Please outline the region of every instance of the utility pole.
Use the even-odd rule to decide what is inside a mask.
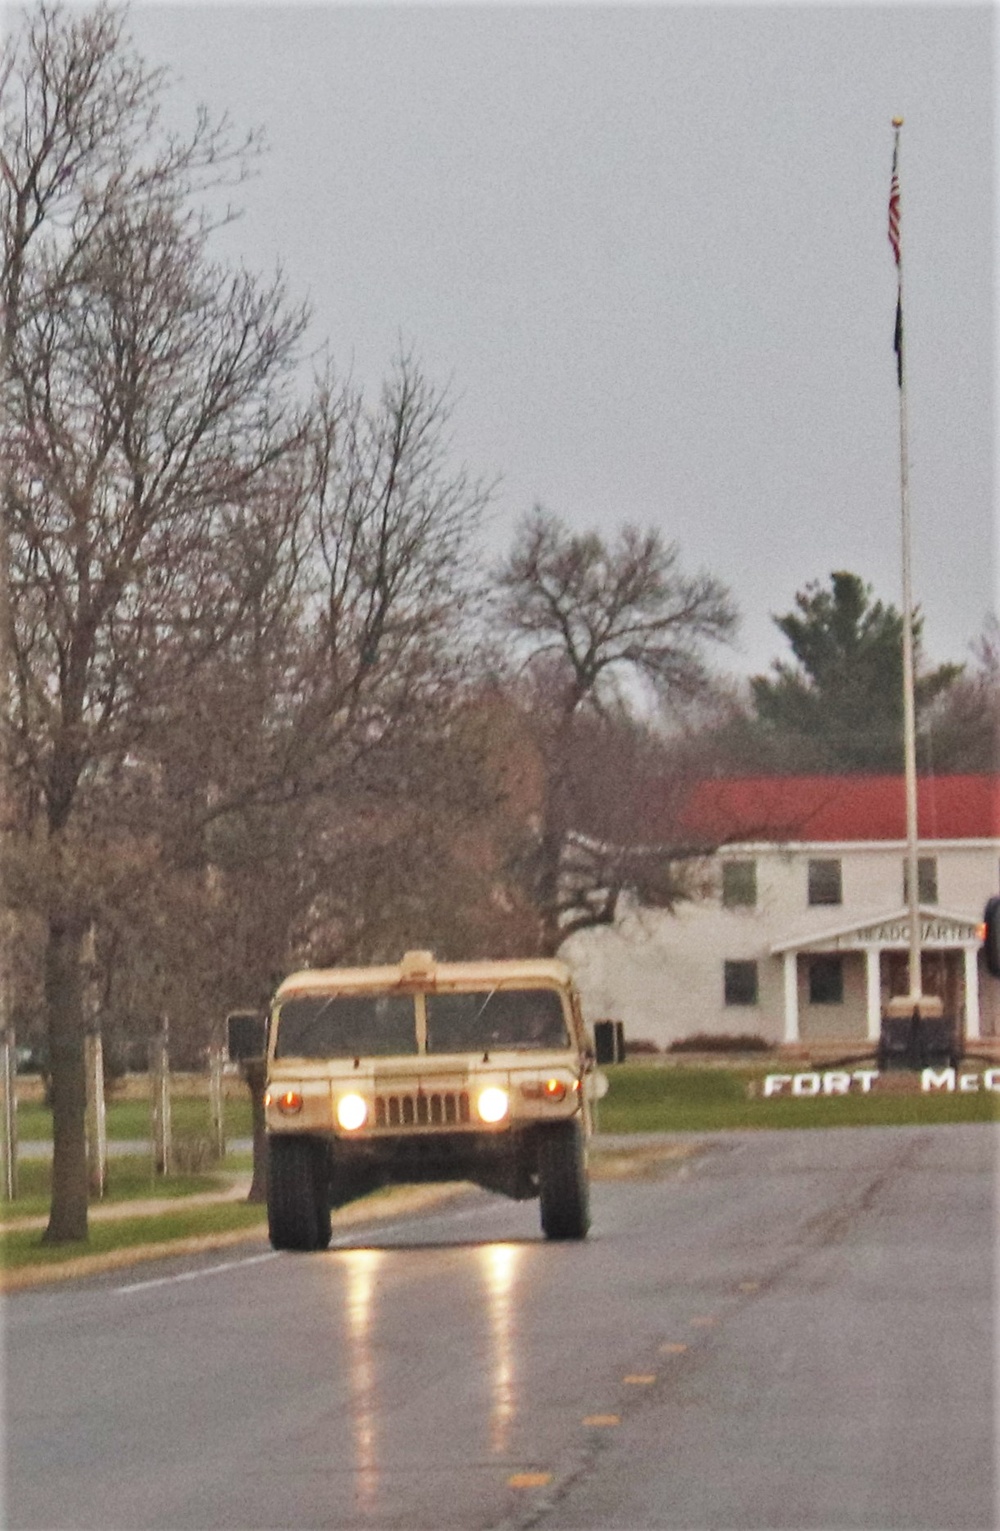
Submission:
[[[223,1046],[218,1031],[218,1026],[213,1026],[213,1036],[208,1055],[209,1078],[210,1132],[213,1158],[218,1162],[224,1160],[226,1151],[224,1113],[223,1054]]]
[[[8,1202],[16,1200],[18,1192],[17,1159],[16,1072],[16,1051],[12,1029],[8,1029],[0,1038],[0,1197]]]
[[[172,1172],[171,1110],[168,1041],[168,1021],[165,1015],[162,1020],[161,1028],[150,1044],[151,1060],[153,1147],[153,1166],[155,1176],[165,1176]]]
[[[105,1196],[107,1177],[107,1142],[103,1055],[97,988],[95,927],[91,922],[84,946],[84,985],[86,1022],[85,1051],[85,1064],[87,1080],[87,1097],[86,1116],[89,1193],[94,1200],[101,1200]]]

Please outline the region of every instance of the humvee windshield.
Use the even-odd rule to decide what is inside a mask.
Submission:
[[[523,990],[497,989],[463,993],[427,994],[427,1050],[434,1053],[471,1051],[489,1048],[559,1048],[569,1044],[560,996],[551,989]]]
[[[357,995],[344,994],[335,996],[311,995],[288,999],[279,1008],[275,1057],[334,1058],[415,1054],[417,1049],[414,1003],[411,996],[366,994]]]

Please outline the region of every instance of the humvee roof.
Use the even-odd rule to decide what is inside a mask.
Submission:
[[[293,995],[337,992],[358,989],[368,990],[397,988],[446,988],[487,983],[498,988],[538,984],[562,988],[571,985],[571,975],[568,966],[558,959],[527,959],[446,963],[436,961],[429,953],[407,953],[401,963],[375,967],[306,969],[292,974],[282,982],[275,995],[276,1003]]]

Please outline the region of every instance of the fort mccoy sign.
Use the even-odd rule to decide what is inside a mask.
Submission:
[[[790,1096],[805,1099],[856,1094],[872,1094],[882,1076],[879,1070],[861,1069],[848,1072],[843,1071],[805,1072],[793,1074],[769,1074],[764,1077],[761,1092],[762,1097]],[[976,1072],[963,1072],[951,1067],[936,1069],[927,1066],[920,1074],[920,1091],[925,1094],[948,1093],[967,1094],[985,1092],[1000,1093],[1000,1066]]]

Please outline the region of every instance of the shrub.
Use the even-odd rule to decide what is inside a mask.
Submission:
[[[638,1054],[659,1054],[661,1050],[658,1044],[650,1039],[634,1039],[626,1038],[625,1045],[626,1055]]]
[[[690,1052],[694,1053],[715,1052],[721,1053],[740,1052],[765,1052],[771,1050],[771,1044],[764,1038],[756,1034],[714,1034],[699,1033],[676,1040],[669,1045],[668,1051],[672,1053]]]

